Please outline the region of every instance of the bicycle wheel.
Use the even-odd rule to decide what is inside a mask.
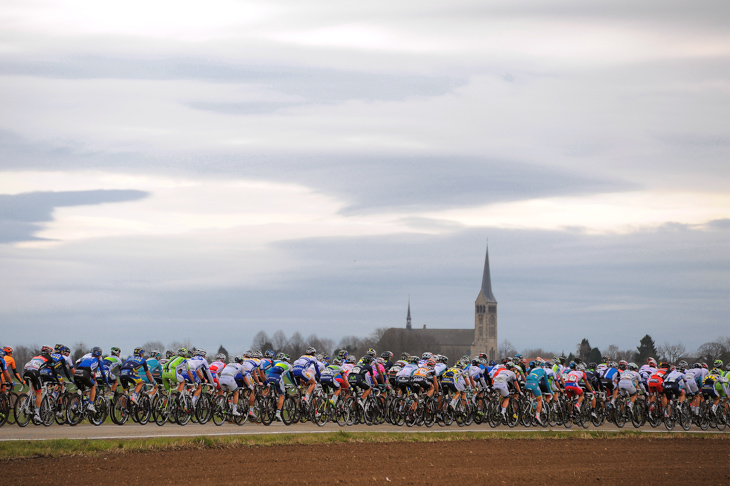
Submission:
[[[631,419],[632,425],[636,428],[641,427],[646,420],[646,415],[645,417],[646,410],[644,406],[637,401],[635,405],[631,414]]]
[[[175,417],[176,421],[179,425],[183,426],[190,422],[194,411],[193,410],[192,401],[190,397],[182,394],[178,394],[175,413]]]
[[[172,399],[166,395],[161,395],[157,397],[154,403],[154,410],[153,414],[155,423],[159,426],[163,426],[168,420],[170,415],[169,411],[168,402]]]
[[[626,422],[628,405],[626,404],[625,400],[621,399],[616,402],[615,406],[614,415],[614,421],[615,425],[619,428],[623,428]]]
[[[313,397],[312,407],[313,411],[313,422],[321,427],[325,425],[329,418],[328,407],[328,398],[321,396]]]
[[[19,395],[16,401],[14,409],[15,420],[17,425],[21,427],[25,427],[29,423],[33,416],[32,399],[28,395],[23,393]]]
[[[271,396],[264,397],[264,399],[261,403],[259,416],[263,425],[268,426],[275,420],[277,408],[278,401],[273,395]]]
[[[87,409],[87,416],[91,424],[98,426],[104,423],[108,414],[108,407],[109,409],[108,401],[101,393],[97,393],[94,401],[94,405],[96,409],[96,412],[88,411]]]
[[[683,430],[688,431],[691,427],[692,421],[691,410],[688,402],[683,402],[678,404],[679,407],[678,412],[678,420]]]
[[[53,424],[54,420],[54,408],[52,399],[48,395],[42,399],[40,409],[40,415],[42,424],[47,427]]]
[[[595,416],[591,415],[591,422],[595,427],[599,427],[604,423],[606,416],[606,404],[602,399],[598,399],[596,403],[596,407],[594,411]]]
[[[63,425],[66,424],[65,404],[67,403],[68,397],[64,394],[52,400],[51,403],[53,409],[55,422],[59,425]]]
[[[74,426],[78,425],[83,419],[83,405],[81,396],[78,395],[71,398],[66,408],[66,420],[70,426]]]
[[[198,399],[195,409],[198,423],[202,425],[208,422],[211,418],[212,412],[211,399],[209,394],[205,393],[201,393]]]
[[[717,431],[722,431],[726,428],[727,424],[727,412],[724,406],[724,404],[720,404],[717,409],[715,415],[716,419],[715,421]]]
[[[494,398],[489,401],[488,418],[488,422],[491,428],[496,428],[501,422],[501,404],[498,398]]]
[[[128,421],[130,413],[129,412],[129,399],[127,395],[123,394],[116,394],[112,404],[111,413],[111,418],[114,423],[118,425],[124,425]]]
[[[532,402],[529,400],[520,400],[520,414],[519,420],[520,424],[526,427],[530,427],[533,421]]]
[[[151,402],[149,396],[145,393],[141,393],[138,399],[138,401],[134,409],[134,421],[140,424],[140,425],[144,425],[148,423],[150,418],[151,412]]]
[[[211,416],[213,423],[217,426],[221,426],[225,421],[227,417],[227,407],[228,403],[226,397],[222,396],[218,396],[213,399],[212,404],[212,409]],[[231,402],[231,408],[233,405]]]
[[[8,396],[4,394],[0,394],[0,427],[4,425],[8,420],[10,413],[10,402]]]

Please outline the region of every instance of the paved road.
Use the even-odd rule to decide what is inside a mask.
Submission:
[[[545,430],[580,432],[586,430],[617,431],[632,431],[637,430],[630,426],[619,429],[612,424],[603,426],[597,429],[593,427],[586,429],[573,427],[569,429],[558,427],[551,429],[516,427],[512,429],[502,426],[492,429],[488,424],[474,425],[467,427],[459,427],[455,425],[448,427],[398,427],[387,424],[376,426],[361,425],[348,427],[341,427],[330,422],[322,428],[310,423],[286,426],[281,423],[275,423],[267,427],[261,425],[247,423],[240,427],[232,424],[217,426],[211,423],[205,425],[191,424],[184,426],[169,424],[161,427],[153,424],[141,425],[130,423],[120,426],[110,424],[96,427],[85,423],[74,427],[53,425],[49,427],[29,425],[24,428],[7,424],[0,428],[0,441],[59,439],[102,439],[168,437],[185,437],[205,435],[211,436],[222,435],[248,435],[298,433],[317,433],[342,431],[353,432],[394,432],[417,433],[435,433],[447,431],[462,432],[479,432],[498,431],[523,432]],[[663,426],[653,429],[648,426],[638,429],[644,432],[667,432]],[[730,429],[720,432],[710,429],[707,433],[719,433],[730,434]],[[694,427],[689,432],[696,433],[704,432]],[[683,432],[680,427],[674,431]]]

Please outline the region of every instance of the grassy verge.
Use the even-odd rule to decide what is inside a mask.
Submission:
[[[569,432],[565,431],[541,431],[520,433],[510,432],[446,432],[429,434],[348,432],[341,431],[332,433],[314,434],[247,435],[227,436],[212,436],[134,439],[94,440],[81,440],[61,439],[41,441],[17,441],[0,443],[0,461],[13,459],[35,457],[56,457],[78,455],[95,455],[113,453],[126,453],[167,450],[196,449],[221,449],[237,447],[261,447],[287,445],[304,445],[350,443],[436,442],[451,441],[471,441],[500,439],[515,440],[565,440],[598,439],[620,440],[630,438],[639,438],[649,440],[670,440],[678,438],[689,438],[699,440],[730,440],[730,434],[687,434],[679,432],[646,434],[639,431],[628,431],[616,432],[594,431]]]

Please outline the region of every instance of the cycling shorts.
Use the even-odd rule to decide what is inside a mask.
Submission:
[[[270,375],[267,379],[267,384],[276,384],[275,388],[281,395],[286,393],[285,383],[282,375]]]
[[[566,383],[565,388],[566,393],[568,397],[579,396],[583,394],[583,389],[576,383]]]
[[[310,369],[294,368],[291,374],[296,378],[308,382],[314,378],[314,373]]]
[[[83,391],[87,388],[93,388],[96,383],[92,377],[92,373],[90,367],[85,367],[81,368],[77,368],[74,373],[74,382],[77,387]]]
[[[678,398],[682,392],[682,388],[678,382],[667,382],[669,383],[664,383],[663,392],[668,399]]]
[[[218,381],[220,385],[220,389],[229,391],[234,392],[239,388],[233,375],[224,375],[219,378]]]
[[[364,379],[362,375],[358,374],[351,374],[348,378],[349,385],[354,389],[370,390],[371,387],[369,383]]]
[[[531,391],[535,397],[540,397],[543,393],[538,383],[532,382],[527,382],[525,386],[526,389]]]
[[[655,393],[659,394],[663,392],[663,380],[659,379],[650,379],[648,383],[648,389],[650,393]]]
[[[30,381],[31,384],[34,391],[38,391],[42,389],[42,386],[40,378],[40,373],[36,370],[25,370],[23,376],[23,377],[26,382]]]

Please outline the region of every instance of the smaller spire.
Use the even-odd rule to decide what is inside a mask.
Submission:
[[[408,330],[412,329],[411,324],[411,320],[410,301],[410,297],[409,295],[408,303],[407,322],[406,329]]]

